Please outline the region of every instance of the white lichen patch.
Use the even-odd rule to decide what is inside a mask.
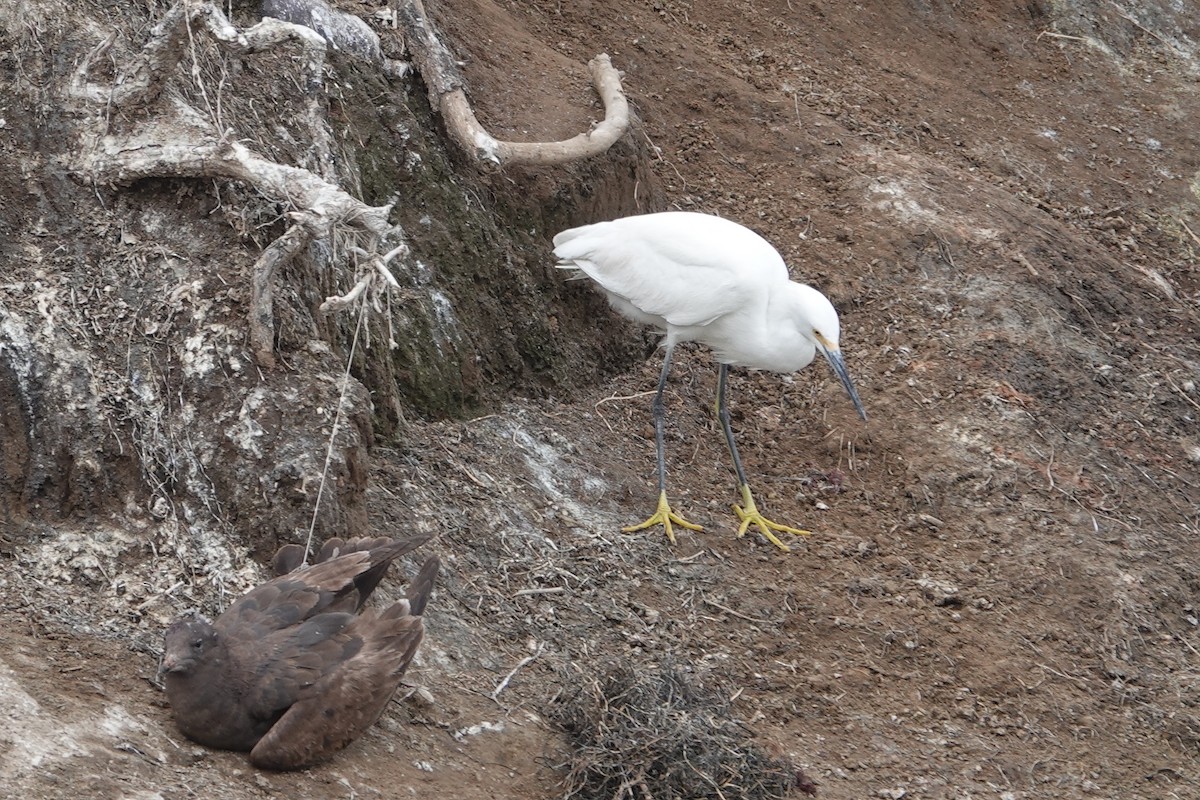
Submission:
[[[0,303],[0,350],[5,356],[6,362],[15,373],[17,387],[22,395],[22,406],[26,414],[32,416],[32,407],[31,400],[25,392],[32,376],[34,349],[26,326],[22,317],[9,313]]]
[[[3,723],[0,727],[0,778],[10,780],[25,772],[39,768],[48,760],[84,755],[88,752],[68,726],[43,710],[40,704],[22,688],[14,673],[4,662],[0,662],[0,719]]]
[[[255,418],[266,400],[266,389],[257,386],[244,398],[237,417],[225,430],[225,435],[235,446],[259,459],[264,457],[259,443],[266,430]]]
[[[442,346],[452,344],[461,337],[458,320],[449,297],[439,290],[433,288],[430,292],[430,299],[433,307],[434,335],[434,340],[439,352],[443,352]]]
[[[957,203],[937,186],[935,165],[918,157],[903,155],[868,147],[867,152],[871,162],[878,170],[878,175],[865,186],[865,199],[868,207],[893,219],[908,228],[931,229],[956,236],[968,242],[983,244],[996,240],[1000,234],[998,229],[968,212],[967,208],[989,207],[979,203]],[[958,176],[956,192],[972,195],[990,190],[986,186]]]
[[[8,781],[33,771],[43,769],[50,763],[85,757],[96,752],[106,752],[135,738],[146,757],[162,762],[167,759],[159,748],[148,747],[145,740],[157,734],[156,728],[145,721],[132,715],[121,705],[106,705],[98,713],[88,710],[72,719],[59,716],[40,704],[24,689],[13,670],[0,660],[0,744],[0,780]]]
[[[34,553],[34,567],[41,579],[70,584],[81,577],[91,583],[110,582],[115,563],[121,554],[136,546],[138,539],[121,528],[108,527],[74,531],[60,531],[57,536],[40,542]]]
[[[998,448],[993,437],[994,431],[972,428],[966,428],[955,426],[948,429],[949,436],[962,446],[961,454],[971,456],[964,460],[982,465],[1001,465],[1011,467],[1018,463],[1005,455],[1003,450]]]
[[[868,198],[872,208],[894,217],[907,224],[917,223],[931,225],[939,221],[940,209],[925,207],[913,195],[910,184],[903,179],[893,176],[882,176],[872,181],[868,189]]]
[[[485,732],[500,733],[506,731],[506,725],[503,719],[496,722],[485,721],[459,729],[452,733],[452,737],[457,741],[462,741],[467,737],[477,736]]]
[[[488,421],[496,434],[498,447],[502,441],[510,449],[514,444],[538,488],[573,521],[594,530],[605,530],[613,527],[613,519],[581,503],[583,489],[597,497],[607,491],[607,485],[599,476],[580,469],[567,459],[571,445],[559,435],[551,431],[530,431],[518,417],[507,416]]]
[[[59,290],[54,287],[46,286],[36,281],[33,285],[32,299],[36,308],[42,319],[41,335],[48,339],[55,337],[59,322],[58,318],[63,305]]]
[[[228,363],[234,372],[241,370],[241,364],[235,344],[235,332],[228,326],[218,323],[213,323],[204,326],[199,332],[185,338],[180,360],[185,375],[190,378],[203,378],[209,375],[223,363]]]
[[[62,528],[20,556],[20,572],[35,585],[39,604],[79,631],[110,631],[123,620],[136,619],[139,626],[156,629],[185,609],[201,605],[207,613],[222,610],[232,599],[263,580],[261,568],[245,552],[232,544],[221,530],[207,526],[205,514],[178,502],[161,517],[147,514],[112,519],[84,528]],[[77,602],[81,585],[88,586],[85,604]],[[159,558],[147,557],[153,551]]]

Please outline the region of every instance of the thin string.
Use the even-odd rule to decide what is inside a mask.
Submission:
[[[351,368],[359,336],[366,313],[367,301],[365,294],[360,299],[360,312],[356,325],[347,362],[342,381],[342,386],[334,419],[323,470],[306,543],[303,564],[307,565],[323,492],[332,458],[333,451],[349,383]]]

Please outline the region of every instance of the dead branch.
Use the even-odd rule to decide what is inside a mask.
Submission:
[[[452,136],[461,148],[481,165],[528,164],[560,164],[600,154],[613,145],[629,128],[629,111],[619,75],[607,54],[598,55],[589,62],[593,83],[605,107],[605,119],[588,131],[565,141],[524,143],[498,140],[489,134],[476,117],[466,96],[465,84],[453,55],[441,41],[425,14],[420,0],[401,0],[397,16],[404,29],[413,59],[428,88],[432,105],[440,111]]]
[[[296,224],[267,247],[254,266],[252,299],[249,317],[249,332],[252,351],[258,364],[265,367],[274,366],[274,332],[272,280],[278,265],[291,261],[311,240],[310,232],[302,225]]]
[[[368,272],[362,276],[352,289],[344,295],[327,297],[318,310],[323,313],[329,313],[342,310],[352,305],[369,287],[373,281],[376,273]]]
[[[405,250],[403,242],[382,260],[376,252],[387,235],[400,233],[387,224],[391,206],[371,207],[342,190],[334,181],[330,131],[326,121],[322,80],[326,47],[325,39],[307,27],[269,18],[243,31],[236,30],[216,5],[198,0],[181,0],[164,15],[139,53],[110,86],[89,83],[90,68],[114,45],[113,37],[101,42],[76,70],[70,96],[100,110],[118,108],[145,117],[123,134],[111,133],[106,114],[97,114],[96,129],[86,136],[75,166],[78,173],[99,184],[125,185],[144,178],[213,177],[240,181],[296,209],[289,214],[295,224],[264,250],[254,267],[249,325],[251,346],[259,365],[274,366],[272,280],[280,265],[291,260],[313,241],[327,238],[340,229],[353,234],[387,278],[386,261]],[[289,42],[298,42],[306,54],[303,64],[307,101],[307,122],[311,130],[317,172],[282,164],[260,156],[232,138],[232,132],[217,131],[216,124],[172,92],[166,102],[160,102],[165,86],[179,69],[189,38],[197,31],[204,32],[226,49],[239,54],[262,52]]]
[[[328,296],[318,309],[324,315],[349,308],[378,278],[384,280],[390,288],[399,292],[402,288],[386,264],[398,256],[409,254],[409,248],[405,242],[400,244],[382,256],[377,252],[369,252],[354,246],[349,247],[350,251],[362,259],[367,268],[353,288],[342,296]],[[396,347],[393,340],[391,346]]]
[[[322,220],[318,227],[343,225],[380,237],[390,230],[387,221],[391,206],[371,207],[307,170],[278,163],[262,157],[240,143],[214,137],[184,124],[182,113],[174,119],[152,121],[141,127],[137,134],[125,137],[105,137],[99,149],[84,156],[78,167],[93,180],[102,184],[125,185],[145,178],[182,177],[218,177],[242,181],[255,187],[265,194],[304,209],[311,220]]]
[[[497,700],[499,695],[509,684],[518,671],[539,657],[543,651],[545,646],[545,642],[539,642],[536,651],[532,654],[523,658],[518,663],[494,689],[489,696],[492,700]]]

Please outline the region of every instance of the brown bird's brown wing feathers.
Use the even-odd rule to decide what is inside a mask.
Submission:
[[[357,537],[346,541],[337,536],[326,541],[313,559],[313,565],[329,561],[340,556],[356,552],[368,552],[380,550],[393,541],[390,537]],[[282,576],[293,572],[304,565],[305,547],[298,544],[288,544],[279,548],[272,560],[272,568],[275,576]],[[357,592],[356,611],[362,606],[384,576],[391,559],[377,564],[355,579]],[[420,540],[411,546],[415,548],[428,539],[429,535],[420,535],[404,541]]]
[[[431,557],[425,562],[415,578],[410,582],[406,595],[407,602],[409,603],[411,616],[421,617],[432,593],[440,567],[440,560],[436,557]]]
[[[358,537],[348,540],[344,540],[339,537],[332,537],[325,542],[313,562],[319,563],[344,554],[361,551],[368,551],[385,546],[391,541],[391,537]]]
[[[296,626],[273,632],[262,639],[246,639],[228,644],[233,663],[258,664],[240,700],[252,718],[275,722],[329,672],[330,665],[340,659],[352,659],[361,645],[348,640],[348,632],[357,617],[349,613],[324,613],[307,620]]]
[[[272,573],[277,577],[291,572],[303,565],[305,553],[305,547],[299,544],[287,544],[279,548],[274,555],[272,561]]]
[[[329,612],[354,612],[360,609],[384,575],[391,561],[417,548],[431,538],[427,533],[400,539],[351,539],[357,549],[315,564],[305,569],[287,573],[255,588],[239,599],[217,619],[214,625],[220,630],[229,630],[235,627],[249,626],[258,628],[258,634],[295,624],[315,614]],[[364,549],[373,543],[381,543],[372,549]]]
[[[313,563],[320,563],[351,552],[365,551],[385,546],[391,541],[391,537],[357,537],[347,541],[337,536],[327,539],[313,559]],[[287,544],[279,548],[272,559],[272,571],[276,577],[292,572],[304,565],[305,555],[305,547],[299,544]]]
[[[325,759],[358,737],[380,717],[417,650],[425,632],[421,616],[433,587],[440,563],[435,557],[427,561],[409,589],[408,597],[379,614],[367,609],[339,631],[324,639],[299,637],[291,643],[295,649],[283,657],[288,666],[281,670],[279,678],[263,686],[263,696],[258,699],[266,710],[293,691],[298,697],[251,751],[251,760],[256,766],[273,769],[292,769]],[[320,677],[307,686],[300,683],[313,675],[312,660],[320,662]]]

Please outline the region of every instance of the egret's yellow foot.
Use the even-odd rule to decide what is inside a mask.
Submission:
[[[703,531],[702,526],[691,523],[674,513],[670,508],[665,491],[660,493],[656,512],[647,520],[639,524],[623,527],[622,531],[627,533],[642,530],[660,524],[664,527],[670,542],[674,544],[676,540],[672,528],[672,524],[694,531]]]
[[[779,540],[772,531],[777,531],[802,536],[812,535],[810,531],[799,529],[773,522],[764,517],[758,510],[748,485],[744,484],[740,488],[743,501],[741,505],[734,504],[733,509],[741,523],[737,534],[738,538],[743,537],[751,524],[757,525],[761,533],[773,544],[785,552],[790,551],[789,547]]]

